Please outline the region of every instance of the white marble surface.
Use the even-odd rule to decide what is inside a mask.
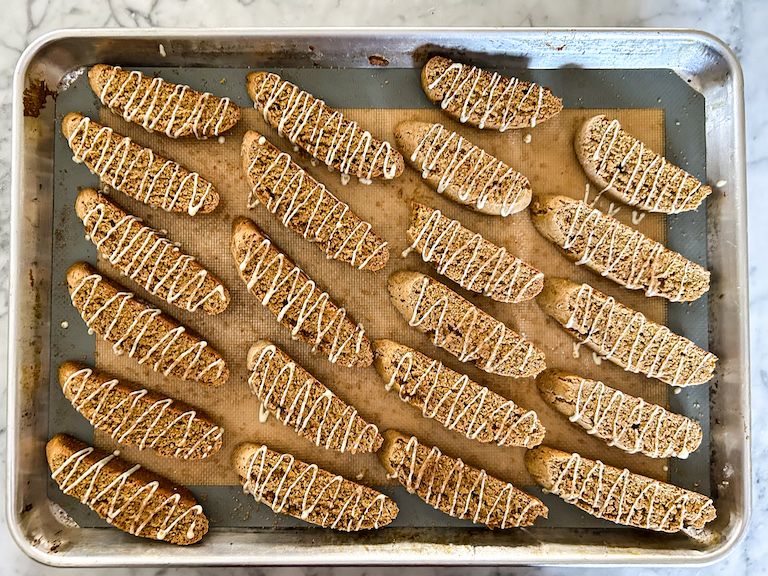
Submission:
[[[0,213],[0,279],[8,276],[8,209],[10,157],[11,78],[15,63],[24,47],[41,34],[61,27],[234,26],[414,25],[419,26],[633,26],[698,28],[711,32],[726,41],[741,59],[746,81],[748,171],[750,215],[750,287],[751,295],[753,416],[754,514],[748,537],[729,557],[713,566],[686,570],[642,569],[610,570],[611,574],[757,574],[767,573],[768,549],[760,536],[768,519],[768,498],[765,485],[759,481],[768,473],[768,428],[762,415],[768,413],[768,358],[764,352],[768,336],[761,327],[768,319],[768,229],[757,220],[768,208],[768,194],[762,192],[768,177],[768,77],[764,63],[768,49],[768,2],[757,0],[587,0],[572,2],[481,0],[472,3],[465,0],[379,0],[371,3],[358,0],[215,0],[216,10],[211,10],[211,0],[3,0],[0,21]],[[3,515],[0,519],[0,574],[32,574],[77,573],[44,568],[25,557],[10,539]],[[245,569],[191,570],[93,570],[89,574],[238,574],[262,573]],[[7,286],[0,284],[0,378],[5,379]],[[361,574],[360,569],[326,570],[275,569],[268,574]],[[4,460],[6,384],[1,385],[0,458]],[[518,573],[559,574],[564,570],[554,569],[518,569]],[[366,574],[397,574],[395,570],[371,569]],[[568,570],[567,574],[592,574],[594,569]],[[408,571],[429,576],[439,571],[430,569]],[[1,476],[0,499],[5,494],[5,476]],[[483,569],[472,573],[491,574],[499,570]],[[440,572],[462,574],[467,571],[458,569]],[[501,573],[516,572],[504,568]]]

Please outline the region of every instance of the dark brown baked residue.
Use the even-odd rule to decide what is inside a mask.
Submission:
[[[25,117],[38,117],[41,111],[45,106],[46,100],[49,95],[55,100],[58,94],[56,91],[50,90],[45,82],[41,80],[35,80],[23,91],[23,112]]]
[[[390,62],[387,58],[381,55],[375,54],[371,54],[368,58],[370,64],[374,66],[388,66]]]

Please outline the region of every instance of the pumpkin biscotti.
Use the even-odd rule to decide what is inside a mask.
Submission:
[[[288,356],[285,352],[269,341],[257,341],[248,351],[247,364],[251,374],[248,380],[251,390],[265,407],[283,424],[293,428],[297,434],[326,449],[349,453],[374,452],[380,447],[383,441],[376,425],[366,422],[354,407],[347,404]]]
[[[66,362],[59,367],[58,376],[63,393],[77,411],[86,418],[96,428],[108,434],[119,443],[136,445],[140,450],[151,447],[158,455],[183,459],[203,459],[221,449],[223,430],[195,408],[167,396],[151,391],[129,382],[119,380],[79,362]]]
[[[253,72],[246,75],[248,94],[264,117],[280,134],[302,148],[319,161],[344,173],[355,176],[368,184],[372,178],[392,179],[400,175],[404,167],[403,157],[387,142],[374,139],[370,132],[360,128],[358,124],[298,87],[275,74],[264,72]]]
[[[617,120],[610,120],[602,114],[587,120],[576,134],[575,149],[584,170],[591,180],[607,193],[618,200],[646,211],[673,214],[696,209],[712,191],[710,187],[703,184],[690,174],[670,162],[624,131]]]
[[[562,109],[562,100],[552,94],[551,90],[534,83],[523,81],[513,77],[506,77],[472,66],[465,65],[440,56],[435,56],[428,61],[422,71],[422,86],[429,99],[440,106],[450,117],[481,129],[488,128],[503,132],[508,129],[533,127],[559,113]]]
[[[415,202],[411,202],[410,225],[406,233],[411,246],[405,251],[415,250],[442,275],[447,277],[468,290],[483,294],[498,302],[518,303],[535,297],[542,289],[544,275],[536,269],[508,253],[506,249],[495,245],[476,233],[462,226],[460,222],[444,216],[440,211]]]
[[[702,430],[698,423],[684,416],[670,412],[660,406],[653,404],[610,387],[601,382],[584,378],[558,369],[548,369],[537,376],[537,385],[542,397],[572,422],[608,443],[630,453],[640,452],[652,458],[686,458],[699,447],[702,440]]]
[[[544,446],[540,446],[527,452],[525,456],[526,467],[536,481],[547,490],[595,517],[607,519],[618,524],[671,533],[688,527],[700,529],[717,516],[711,499],[701,494],[650,478],[582,457],[576,453],[567,453]]]
[[[311,351],[326,355],[330,362],[349,367],[364,367],[372,364],[373,356],[369,341],[366,337],[362,325],[355,325],[347,315],[346,311],[335,304],[328,293],[323,291],[297,266],[248,218],[238,218],[233,222],[231,250],[241,276],[250,291],[277,319],[280,323],[291,331],[291,335],[311,345]]]
[[[419,409],[425,418],[433,418],[449,429],[482,443],[494,443],[501,446],[517,446],[532,447],[541,443],[545,435],[545,429],[534,411],[527,410],[437,361],[411,348],[390,340],[380,340],[373,343],[375,357],[374,364],[388,391],[394,388],[401,400]]]
[[[221,98],[194,90],[188,86],[169,83],[158,77],[148,77],[137,71],[128,71],[116,66],[100,64],[91,68],[88,75],[90,84],[102,103],[126,120],[140,125],[149,131],[159,131],[172,138],[194,135],[198,139],[217,136],[233,127],[240,118],[240,108],[228,98]]]
[[[485,214],[506,216],[523,210],[531,201],[531,187],[527,178],[453,131],[440,124],[414,121],[405,121],[395,127],[396,142],[413,168],[420,172],[426,183],[440,194],[444,194],[453,201]]]
[[[388,282],[388,288],[394,305],[411,326],[430,336],[433,344],[446,350],[464,362],[471,362],[484,371],[517,378],[537,375],[546,367],[544,354],[531,343],[498,320],[478,308],[443,284],[423,274],[410,271],[398,271],[391,275]]]
[[[415,494],[429,505],[451,516],[483,524],[492,529],[501,529],[532,525],[538,517],[547,517],[548,509],[540,500],[516,488],[511,484],[488,474],[485,470],[469,466],[461,460],[443,454],[437,446],[430,447],[420,443],[416,437],[408,437],[395,430],[389,430],[384,433],[385,443],[383,448],[378,454],[382,463],[392,477],[397,479],[410,493]]]
[[[681,387],[705,383],[712,378],[718,360],[715,355],[696,346],[689,340],[672,332],[666,327],[649,320],[641,313],[631,309],[586,284],[577,284],[561,278],[546,278],[544,288],[537,298],[538,304],[570,333],[600,355],[631,372],[640,372],[673,386]]]
[[[228,291],[220,280],[157,231],[143,224],[139,218],[127,213],[93,188],[86,188],[78,195],[75,206],[76,213],[83,222],[87,236],[110,263],[124,274],[138,283],[151,294],[157,296],[178,307],[193,312],[200,309],[209,314],[217,314],[226,309],[230,299]]]
[[[270,212],[278,217],[284,226],[317,245],[329,258],[346,262],[360,269],[378,270],[385,266],[389,257],[388,245],[372,229],[371,224],[361,220],[346,203],[340,201],[322,184],[293,162],[290,155],[279,150],[257,132],[247,131],[243,139],[241,153],[244,170],[252,189],[248,199],[248,208],[261,204]]]
[[[267,505],[276,513],[286,514],[323,527],[348,532],[381,528],[391,523],[399,512],[398,505],[388,497],[371,488],[354,482],[320,468],[315,464],[307,464],[288,454],[272,451],[265,445],[245,443],[237,447],[233,456],[234,466],[243,484],[244,491],[253,495],[256,500]]]
[[[568,258],[630,289],[641,289],[648,296],[660,296],[674,302],[695,300],[709,290],[710,273],[706,269],[628,226],[581,201],[562,196],[543,195],[534,197],[531,207],[532,220],[538,231],[546,238],[557,245]]]
[[[168,160],[154,153],[151,149],[140,146],[127,137],[121,136],[108,127],[100,125],[86,116],[74,112],[66,115],[62,124],[62,130],[74,155],[75,161],[83,163],[102,180],[114,188],[144,203],[171,212],[186,212],[192,216],[213,211],[219,203],[219,196],[213,185],[205,180],[197,173],[188,171],[172,160]]]
[[[208,531],[208,521],[196,499],[189,490],[145,469],[140,466],[121,459],[114,453],[109,453],[89,446],[65,434],[58,434],[47,443],[46,453],[53,480],[58,484],[63,493],[79,500],[116,528],[136,536],[183,545],[193,544],[201,539]]]
[[[77,262],[67,270],[67,281],[73,305],[77,308],[89,329],[111,344],[116,355],[126,353],[140,364],[146,364],[155,371],[184,380],[194,380],[206,385],[219,386],[228,378],[229,372],[223,357],[198,335],[188,330],[174,319],[139,299],[135,295],[118,284],[104,277],[86,262]]]

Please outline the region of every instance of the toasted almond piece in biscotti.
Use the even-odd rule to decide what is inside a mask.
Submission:
[[[190,215],[212,212],[219,203],[219,196],[213,185],[202,178],[198,173],[189,171],[172,160],[168,160],[154,153],[151,149],[142,147],[123,136],[83,115],[73,112],[66,115],[62,123],[62,131],[74,154],[75,162],[82,162],[103,181],[118,190],[146,204],[159,207],[170,212],[186,212]]]
[[[576,134],[575,150],[581,164],[590,179],[613,198],[646,211],[672,214],[696,209],[712,191],[710,187],[703,184],[690,174],[670,163],[667,159],[653,151],[640,141],[623,131],[617,120],[609,120],[605,115],[598,115],[586,121]]]
[[[312,376],[272,342],[262,340],[253,344],[248,352],[247,365],[251,373],[248,380],[251,390],[261,402],[281,423],[294,429],[297,434],[326,449],[349,453],[374,452],[380,447],[383,440],[376,425],[367,422],[358,413],[357,409],[345,403],[323,384]]]
[[[701,494],[650,478],[582,457],[576,453],[566,453],[543,445],[527,452],[525,456],[526,467],[536,481],[548,491],[594,516],[606,519],[619,524],[665,532],[676,532],[687,527],[700,529],[717,516],[711,499]]]
[[[575,261],[627,288],[643,290],[647,296],[660,296],[674,302],[695,300],[709,290],[710,273],[705,269],[621,222],[582,201],[555,195],[536,195],[531,205],[532,222],[541,234],[560,248],[568,258]]]
[[[261,204],[280,219],[283,225],[316,245],[330,258],[346,262],[361,269],[378,270],[384,267],[389,257],[388,245],[372,229],[371,224],[361,220],[346,203],[340,201],[322,184],[313,178],[292,160],[290,155],[279,150],[257,132],[247,131],[243,139],[241,153],[244,170],[252,189],[248,199],[248,208]]]
[[[78,499],[115,527],[136,536],[183,545],[193,544],[201,539],[208,531],[208,521],[196,499],[189,490],[143,468],[109,453],[89,446],[65,434],[57,434],[46,445],[46,456],[53,480],[58,484],[63,493]]]
[[[412,246],[406,251],[415,250],[441,274],[468,290],[481,293],[496,301],[518,303],[535,297],[543,287],[543,274],[521,260],[508,253],[506,249],[484,239],[481,235],[463,227],[459,221],[450,219],[437,210],[415,202],[411,202],[410,226],[407,231],[407,237]]]
[[[682,415],[670,412],[662,407],[610,387],[601,382],[580,377],[574,374],[555,369],[548,369],[537,376],[537,385],[542,397],[570,420],[607,443],[630,453],[640,452],[652,458],[666,458],[671,457],[686,458],[699,447],[702,440],[702,431],[698,423]]]
[[[405,154],[410,165],[419,172],[429,186],[452,200],[482,213],[505,216],[521,211],[531,202],[531,188],[527,178],[498,159],[442,125],[415,121],[404,121],[395,127],[395,136],[397,144]]]
[[[88,328],[113,345],[113,351],[117,354],[126,353],[140,364],[146,364],[155,371],[184,380],[194,380],[206,385],[219,386],[228,378],[229,372],[223,357],[198,335],[182,326],[179,322],[143,301],[120,285],[104,277],[86,262],[77,262],[67,270],[67,282],[73,305],[78,309]]]
[[[233,222],[231,250],[241,276],[252,295],[273,314],[280,323],[291,331],[291,335],[311,345],[311,351],[326,355],[330,362],[349,367],[365,367],[372,363],[373,357],[369,341],[366,337],[362,325],[356,325],[347,315],[346,311],[335,304],[328,293],[323,291],[297,266],[248,218],[238,218]]]
[[[143,224],[140,219],[127,213],[93,188],[86,188],[78,195],[75,206],[76,213],[83,222],[87,236],[110,263],[124,274],[138,283],[151,294],[157,296],[178,307],[192,312],[201,309],[209,314],[217,314],[225,310],[229,302],[229,292],[220,280],[157,231]]]
[[[388,288],[394,305],[411,326],[428,335],[435,345],[446,350],[464,362],[471,362],[484,371],[518,378],[536,375],[546,367],[544,354],[530,342],[441,283],[423,274],[410,271],[398,271],[391,275],[388,282]]]
[[[140,450],[150,448],[162,456],[184,459],[203,459],[221,449],[223,430],[194,407],[170,397],[148,390],[128,381],[120,380],[79,362],[65,362],[59,368],[58,374],[63,393],[79,413],[89,420],[94,427],[108,434],[122,444],[136,445]]]
[[[403,157],[388,142],[375,139],[369,132],[360,128],[358,124],[298,87],[275,74],[266,72],[251,72],[246,77],[248,94],[264,117],[279,133],[328,166],[367,182],[374,178],[392,179],[400,175],[404,167]]]
[[[509,129],[534,127],[559,113],[563,107],[561,99],[553,95],[549,88],[513,77],[506,77],[472,66],[465,65],[440,56],[435,56],[428,61],[422,70],[422,86],[429,99],[440,106],[452,118],[481,129],[488,128],[503,131]]]
[[[391,477],[397,478],[409,493],[415,494],[434,508],[454,517],[484,524],[492,529],[501,529],[532,525],[538,517],[547,517],[548,509],[540,500],[516,488],[511,484],[488,474],[485,470],[469,466],[461,460],[443,454],[437,446],[430,447],[420,443],[416,437],[408,437],[395,430],[387,430],[384,434],[385,441],[383,449],[378,452],[379,458]]]
[[[546,278],[543,290],[536,299],[541,308],[558,322],[571,334],[599,354],[628,371],[642,373],[671,385],[680,387],[704,383],[712,378],[718,360],[715,355],[696,346],[689,340],[672,332],[666,327],[649,320],[641,313],[631,309],[586,284],[577,284],[563,278]]]
[[[295,458],[291,455],[270,450],[266,445],[244,443],[237,447],[233,455],[233,463],[246,492],[252,494],[258,502],[266,504],[275,512],[292,516],[323,527],[348,532],[381,528],[391,523],[399,512],[398,506],[388,497],[373,489],[351,481],[320,468],[314,464],[308,464]]]
[[[194,90],[188,86],[174,84],[157,77],[148,77],[137,71],[122,70],[120,67],[100,64],[91,68],[88,75],[91,87],[103,104],[126,120],[138,124],[151,131],[160,131],[172,138],[194,135],[198,139],[218,135],[232,128],[240,118],[240,108],[228,98],[221,98]]]
[[[468,438],[485,443],[494,443],[501,446],[518,446],[531,447],[541,443],[545,435],[545,429],[535,412],[521,407],[461,374],[450,369],[440,362],[406,346],[390,340],[374,341],[374,364],[387,389],[394,389],[401,400],[419,409],[425,418],[434,418],[448,429],[453,430]]]

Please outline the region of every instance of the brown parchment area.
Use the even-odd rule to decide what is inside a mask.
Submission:
[[[222,279],[232,295],[228,310],[216,316],[182,311],[150,295],[126,277],[119,281],[203,336],[224,355],[232,375],[219,389],[162,377],[128,358],[114,356],[110,346],[97,338],[96,366],[121,378],[130,379],[198,406],[225,429],[223,448],[204,461],[184,461],[159,457],[150,451],[121,446],[123,456],[186,485],[238,485],[230,460],[233,449],[242,441],[262,442],[345,476],[372,485],[392,484],[374,454],[344,455],[318,448],[272,418],[259,422],[259,404],[247,385],[246,352],[253,341],[270,339],[380,429],[397,428],[520,486],[533,484],[523,464],[524,449],[479,444],[422,417],[418,410],[400,401],[395,392],[387,392],[374,368],[352,369],[331,365],[324,357],[311,355],[306,344],[291,340],[289,332],[247,292],[229,252],[231,223],[236,216],[249,216],[340,305],[344,306],[355,321],[363,323],[370,339],[389,338],[418,349],[527,408],[536,410],[547,429],[545,443],[657,478],[667,479],[666,461],[627,454],[590,436],[541,400],[533,379],[515,379],[487,374],[431,345],[427,337],[411,328],[390,303],[385,280],[396,270],[411,269],[437,275],[415,252],[403,260],[410,199],[431,205],[540,269],[543,273],[587,282],[659,322],[666,321],[666,303],[623,288],[570,262],[534,230],[527,210],[506,218],[478,214],[447,200],[422,183],[419,173],[407,167],[401,178],[364,185],[354,179],[344,186],[338,172],[331,172],[322,164],[312,166],[311,158],[277,135],[254,109],[244,109],[241,121],[220,140],[172,140],[146,131],[103,109],[100,120],[119,132],[201,174],[217,187],[222,199],[215,212],[192,217],[152,209],[114,190],[110,198],[171,238]],[[360,271],[340,262],[328,261],[320,250],[286,228],[262,206],[249,211],[245,205],[249,190],[240,165],[240,144],[246,129],[261,131],[274,145],[293,154],[294,159],[374,227],[375,231],[389,243],[391,256],[386,268],[376,273]],[[587,181],[573,151],[572,140],[579,123],[600,112],[619,119],[623,127],[660,153],[664,152],[663,109],[614,110],[568,110],[534,129],[503,132],[479,131],[450,120],[438,109],[376,109],[343,111],[380,138],[392,140],[392,129],[399,121],[411,119],[442,122],[527,175],[535,191],[584,198]],[[574,358],[573,339],[539,309],[535,301],[507,305],[468,293],[445,279],[448,285],[531,340],[546,353],[548,367],[564,368],[665,406],[669,392],[665,384],[626,372],[607,361],[600,363],[586,347]],[[665,242],[664,216],[646,215],[637,226],[643,233]],[[615,217],[632,225],[633,209],[622,205]],[[104,434],[96,432],[96,444],[113,450],[118,445]],[[116,280],[118,274],[101,258],[97,266]],[[610,207],[610,199],[602,198],[597,205],[605,211]]]

